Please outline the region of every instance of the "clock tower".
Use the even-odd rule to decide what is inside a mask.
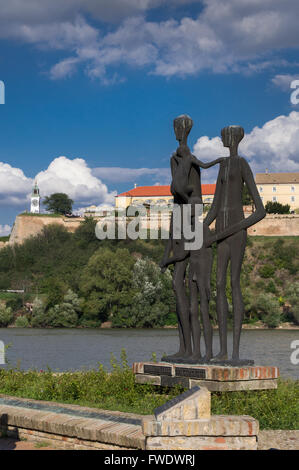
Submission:
[[[31,207],[30,212],[32,213],[39,214],[40,212],[40,196],[39,189],[37,185],[37,182],[35,182],[35,185],[32,191],[31,198]]]

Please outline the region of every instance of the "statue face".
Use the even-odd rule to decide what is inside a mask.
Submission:
[[[174,129],[177,141],[181,141],[183,140],[187,137],[190,132],[193,125],[193,121],[190,117],[186,115],[181,115],[183,116],[180,116],[174,120]]]
[[[229,126],[222,129],[221,134],[222,140],[224,147],[230,147],[233,145],[238,145],[241,140],[243,139],[244,135],[244,129],[240,126]]]

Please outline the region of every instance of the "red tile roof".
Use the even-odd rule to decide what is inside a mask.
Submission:
[[[123,196],[132,197],[149,197],[168,196],[172,196],[169,185],[158,185],[156,186],[142,186],[134,188],[126,192],[120,194],[115,197],[125,197]],[[202,184],[202,195],[215,195],[216,184]]]

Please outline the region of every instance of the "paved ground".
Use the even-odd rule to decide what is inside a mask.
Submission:
[[[259,437],[259,450],[266,450],[272,448],[283,450],[299,450],[299,430],[295,431],[261,431]],[[56,447],[49,445],[45,442],[24,441],[8,438],[0,438],[0,450],[60,450],[58,446]]]

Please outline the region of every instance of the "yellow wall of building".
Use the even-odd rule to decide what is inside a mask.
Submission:
[[[274,202],[274,201],[278,202],[282,204],[289,204],[291,211],[299,207],[299,184],[293,183],[286,184],[276,183],[272,184],[258,184],[257,186],[264,205],[269,201]]]

